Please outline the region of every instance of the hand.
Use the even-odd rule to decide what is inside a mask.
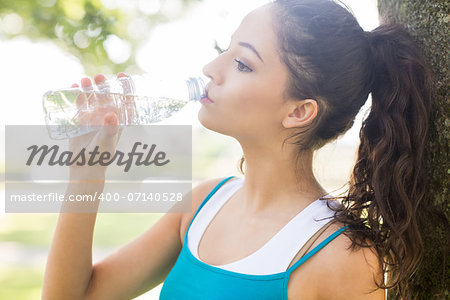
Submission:
[[[81,88],[83,92],[78,96],[76,101],[79,112],[80,125],[101,126],[99,131],[90,133],[69,139],[69,150],[76,155],[84,148],[86,160],[82,166],[76,164],[72,164],[70,170],[70,180],[104,180],[105,173],[107,167],[97,164],[90,166],[86,163],[89,157],[89,152],[95,150],[100,153],[109,152],[111,159],[113,156],[122,131],[118,126],[119,117],[118,100],[116,95],[106,93],[94,93],[94,88],[89,78],[83,78],[81,81]],[[94,77],[95,83],[99,89],[106,90],[108,88],[105,84],[106,79],[104,75],[99,74]],[[123,73],[119,73],[117,77],[123,77],[128,76]],[[75,83],[72,87],[79,87]],[[96,155],[97,161],[100,155]]]

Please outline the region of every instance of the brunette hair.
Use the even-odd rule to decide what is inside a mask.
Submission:
[[[417,268],[423,252],[422,240],[417,225],[417,210],[424,196],[423,159],[431,97],[431,78],[429,69],[417,47],[405,30],[399,26],[382,25],[371,32],[365,32],[359,25],[352,13],[343,5],[331,0],[276,0],[273,4],[275,15],[275,28],[278,34],[280,56],[288,68],[290,77],[286,93],[296,99],[315,99],[319,106],[318,116],[308,128],[291,137],[301,149],[317,149],[346,132],[352,126],[355,117],[371,92],[372,98],[371,111],[363,123],[360,133],[360,144],[348,191],[341,201],[343,205],[336,210],[335,219],[350,227],[345,233],[352,241],[352,249],[359,247],[375,247],[383,272],[388,274],[388,282],[375,282],[379,288],[395,288],[402,298],[408,298],[408,281]]]

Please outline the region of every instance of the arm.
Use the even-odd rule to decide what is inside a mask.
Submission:
[[[179,235],[180,214],[172,213],[166,214],[159,220],[146,232],[132,242],[93,266],[92,261],[92,240],[96,217],[96,213],[61,213],[59,217],[50,251],[48,258],[43,287],[43,299],[130,299],[155,286],[164,278],[174,263],[181,247]],[[95,184],[85,191],[93,194],[96,190],[101,192],[102,184]]]
[[[87,299],[131,299],[149,290],[162,282],[171,270],[177,259],[182,246],[185,231],[200,204],[210,191],[219,183],[221,179],[214,179],[202,183],[192,190],[192,211],[184,213],[167,213],[146,232],[134,241],[119,250],[94,266],[93,274],[87,294]]]
[[[96,218],[96,213],[61,213],[58,219],[47,261],[42,294],[44,299],[81,299],[90,280],[92,272],[92,246],[93,230]],[[97,191],[101,192],[103,189],[103,183],[85,183],[82,191],[80,190],[76,191],[73,185],[68,187],[67,193],[93,194]],[[66,204],[64,208],[71,209]],[[77,188],[82,187],[79,184]]]
[[[92,266],[92,239],[96,216],[96,213],[86,214],[61,214],[56,228],[48,260],[44,282],[43,299],[131,299],[154,287],[163,281],[175,263],[182,246],[182,240],[185,231],[196,210],[206,196],[221,179],[214,179],[201,184],[192,190],[192,201],[193,211],[186,213],[167,213],[160,219],[147,231],[138,238],[96,264]],[[91,193],[102,189],[102,185],[89,186]],[[181,226],[182,222],[187,226]]]

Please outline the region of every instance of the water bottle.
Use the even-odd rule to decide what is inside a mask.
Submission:
[[[146,125],[166,119],[179,110],[190,101],[198,101],[205,97],[205,80],[200,77],[190,77],[186,80],[166,79],[146,75],[119,77],[112,80],[108,80],[101,84],[93,86],[91,90],[87,90],[76,87],[47,91],[43,97],[43,105],[47,127],[51,139],[66,139],[86,134],[100,129],[103,124],[104,115],[113,111],[118,117],[118,123],[120,127],[131,125]]]

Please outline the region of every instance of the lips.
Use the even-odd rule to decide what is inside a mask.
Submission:
[[[206,97],[204,99],[203,97],[200,101],[200,103],[205,104],[210,104],[214,103],[213,101]]]
[[[208,92],[208,89],[206,89],[205,92],[205,94],[200,101],[203,104],[210,104],[215,102],[213,101],[209,98]]]

